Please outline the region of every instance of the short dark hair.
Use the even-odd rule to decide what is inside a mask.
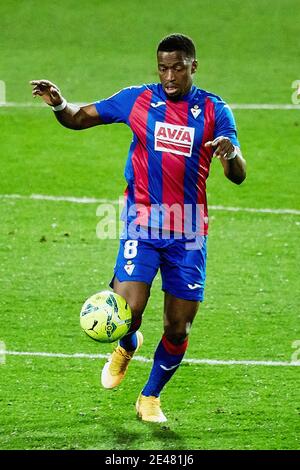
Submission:
[[[160,51],[166,52],[181,51],[185,52],[188,57],[195,59],[196,57],[196,53],[195,46],[191,38],[182,34],[174,33],[167,36],[161,40],[159,44],[157,49],[157,53]]]

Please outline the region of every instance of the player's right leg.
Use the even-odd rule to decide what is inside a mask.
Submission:
[[[137,331],[140,325],[143,312],[146,306],[150,290],[150,286],[142,282],[120,282],[115,276],[113,283],[114,292],[122,296],[127,302],[131,308],[132,314],[132,326],[128,334],[121,339],[106,363],[102,369],[101,378],[102,387],[110,389],[119,385],[125,376],[130,362],[133,356],[143,344],[143,336],[141,332]]]
[[[119,253],[115,268],[115,274],[111,285],[116,293],[124,297],[131,309],[132,313],[132,323],[130,331],[127,335],[122,338],[102,370],[101,377],[101,382],[104,388],[113,388],[119,385],[127,372],[128,366],[134,354],[141,346],[143,342],[143,336],[138,330],[141,324],[142,316],[150,294],[150,290],[153,278],[157,272],[159,264],[159,256],[154,247],[150,244],[141,240],[121,240]]]

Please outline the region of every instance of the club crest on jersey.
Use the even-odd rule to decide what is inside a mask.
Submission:
[[[199,116],[201,112],[201,110],[198,105],[194,105],[194,106],[195,107],[191,108],[191,112],[194,118],[197,119],[198,115]]]
[[[167,152],[188,157],[190,157],[192,153],[192,148],[193,146],[195,129],[190,127],[170,124],[162,122],[157,121],[155,127],[155,150],[158,151]]]

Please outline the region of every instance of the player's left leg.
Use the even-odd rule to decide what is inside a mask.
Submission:
[[[148,381],[141,393],[136,404],[137,413],[142,420],[156,422],[163,422],[167,420],[160,407],[160,393],[165,385],[171,378],[178,368],[184,356],[188,343],[188,334],[199,306],[199,302],[181,299],[165,292],[164,317],[164,333],[159,343],[154,355],[154,360]]]
[[[197,237],[192,243],[185,240],[171,240],[167,247],[163,250],[160,267],[165,295],[164,314],[164,333],[155,352],[153,366],[148,380],[136,404],[137,413],[143,420],[158,422],[167,421],[160,408],[159,396],[163,388],[177,370],[184,356],[188,343],[188,334],[200,303],[203,299],[206,273],[206,237]]]

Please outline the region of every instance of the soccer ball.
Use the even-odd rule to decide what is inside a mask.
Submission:
[[[93,295],[86,300],[83,305],[80,314],[80,325],[86,334],[95,340],[104,343],[109,343],[117,341],[128,332],[131,324],[132,317],[130,307],[122,296],[110,291],[102,291]]]

